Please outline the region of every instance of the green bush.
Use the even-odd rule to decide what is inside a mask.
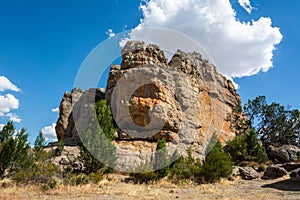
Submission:
[[[37,162],[33,164],[33,165],[18,172],[13,175],[12,178],[16,183],[34,184],[46,188],[46,186],[50,186],[48,187],[52,189],[58,184],[55,184],[57,179],[61,178],[61,173],[58,167],[49,161],[45,162]]]
[[[64,184],[69,185],[74,185],[72,186],[81,185],[92,183],[96,184],[103,180],[103,176],[101,172],[94,172],[96,173],[84,174],[85,173],[77,174],[67,174],[69,175],[64,178]]]
[[[252,129],[248,132],[240,135],[236,137],[231,141],[227,144],[226,148],[225,148],[227,153],[229,153],[233,161],[238,165],[245,161],[254,162],[258,162],[260,163],[268,161],[267,156],[265,150],[257,136],[256,132]]]
[[[215,182],[220,180],[220,178],[229,178],[232,173],[233,168],[233,164],[230,158],[222,149],[220,142],[217,142],[212,150],[206,157],[205,161],[202,166],[201,168],[201,172],[200,174],[204,177],[205,181],[206,182],[210,183]]]
[[[184,158],[185,157],[179,157],[175,162],[171,164],[171,170],[169,178],[176,182],[180,181],[189,180],[194,181],[198,181],[201,169],[202,164],[200,160],[201,159],[196,159],[192,157],[192,151],[193,150],[189,149],[188,154],[188,156]]]
[[[26,162],[29,150],[30,150],[30,146],[28,140],[27,142],[28,135],[25,130],[26,129],[21,129],[20,131],[16,131],[13,122],[9,121],[2,129],[0,132],[0,178],[2,178],[6,176],[10,176],[12,173],[22,169],[22,165]]]
[[[142,164],[135,169],[136,172],[132,173],[130,173],[130,177],[133,182],[136,183],[145,183],[147,184],[156,182],[158,179],[159,181],[158,172],[153,170],[153,166],[151,163],[147,162],[144,164]],[[136,173],[137,172],[139,173]]]

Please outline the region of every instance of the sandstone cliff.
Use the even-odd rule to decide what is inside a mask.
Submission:
[[[194,156],[203,159],[210,140],[214,134],[218,135],[219,140],[224,141],[231,139],[235,136],[230,127],[230,122],[226,120],[233,107],[240,103],[240,98],[231,82],[221,75],[215,67],[197,53],[186,53],[178,50],[169,63],[162,50],[157,45],[147,45],[143,42],[129,41],[122,51],[122,66],[113,65],[110,70],[105,97],[113,112],[115,121],[118,126],[118,139],[113,143],[117,146],[118,166],[122,166],[123,171],[130,170],[132,166],[136,166],[140,163],[153,158],[157,139],[167,138],[170,153],[176,149],[184,156],[190,147]],[[63,139],[67,143],[75,144],[80,141],[74,123],[82,123],[86,107],[92,98],[84,98],[84,95],[96,95],[96,100],[104,97],[104,93],[100,90],[92,89],[84,92],[77,90],[65,94],[60,106],[60,116],[56,128],[58,139]],[[72,116],[71,111],[77,109],[76,115]]]

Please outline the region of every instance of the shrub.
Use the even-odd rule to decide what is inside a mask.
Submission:
[[[15,182],[19,183],[32,184],[38,185],[44,188],[44,189],[49,186],[49,188],[54,189],[52,188],[56,187],[57,183],[56,179],[61,178],[61,174],[59,168],[55,165],[49,161],[47,162],[37,162],[33,164],[33,165],[18,172],[13,175],[12,178]]]
[[[248,132],[240,135],[236,137],[231,141],[227,144],[226,148],[225,148],[227,153],[229,153],[232,159],[235,163],[235,164],[240,165],[242,162],[247,161],[252,162],[252,161],[261,163],[267,161],[267,156],[264,148],[257,137],[257,136],[256,132],[252,129]]]
[[[158,174],[157,172],[153,170],[153,166],[151,163],[147,162],[143,164],[142,164],[136,168],[134,173],[130,173],[130,177],[133,182],[136,183],[145,183],[147,184],[155,182],[159,179]],[[137,172],[139,173],[136,173]]]
[[[218,181],[221,178],[229,178],[232,173],[233,168],[233,164],[230,158],[227,154],[223,152],[220,142],[217,142],[212,150],[206,157],[205,161],[202,166],[201,169],[201,174],[205,179],[206,182],[210,183]]]
[[[68,174],[68,176],[64,178],[64,184],[69,185],[74,185],[72,186],[87,184],[92,183],[96,184],[103,180],[103,176],[101,172],[94,172],[96,173],[92,173],[88,174],[89,175],[83,173],[79,174]]]
[[[197,181],[199,178],[199,176],[202,164],[201,163],[200,159],[196,159],[192,157],[192,153],[191,149],[189,149],[187,158],[181,157],[171,164],[170,177],[168,178],[175,180],[177,183],[177,181],[188,180]]]

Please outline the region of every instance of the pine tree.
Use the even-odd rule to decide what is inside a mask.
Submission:
[[[81,148],[81,156],[85,163],[86,169],[86,173],[96,172],[101,169],[103,169],[106,171],[111,171],[114,166],[117,159],[116,154],[116,147],[110,142],[115,138],[114,134],[116,130],[112,123],[112,116],[110,108],[106,104],[106,100],[100,100],[95,106],[93,105],[90,106],[91,112],[90,121],[84,133],[81,133],[81,137],[83,144]]]
[[[28,138],[28,134],[27,134],[25,129],[21,129],[20,131],[16,131],[13,122],[9,121],[3,128],[0,132],[0,177],[8,176],[13,172],[19,170],[22,163],[25,162],[28,155],[28,152],[30,148],[30,146],[27,140]]]

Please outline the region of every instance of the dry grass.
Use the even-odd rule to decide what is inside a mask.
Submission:
[[[57,189],[45,191],[41,191],[39,187],[30,185],[24,186],[24,187],[13,185],[13,184],[5,188],[0,188],[0,200],[24,199],[37,200],[43,199],[47,200],[70,199],[77,199],[81,200],[86,199],[108,199],[133,199],[137,200],[142,199],[161,199],[165,200],[170,199],[194,199],[213,200],[217,199],[224,200],[251,200],[255,199],[260,200],[266,200],[299,199],[300,195],[300,181],[291,183],[287,176],[283,178],[275,180],[271,180],[245,181],[241,180],[229,181],[225,180],[215,184],[211,184],[195,185],[191,184],[175,185],[168,181],[164,180],[156,184],[148,185],[143,184],[141,185],[125,183],[117,179],[110,181],[104,180],[97,185],[69,186],[59,186]]]

